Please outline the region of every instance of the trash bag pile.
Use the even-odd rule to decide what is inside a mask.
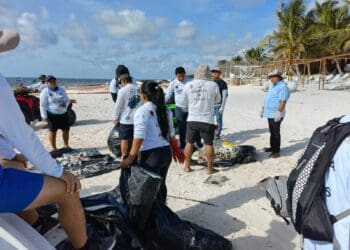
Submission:
[[[145,170],[140,166],[134,166],[129,169],[122,169],[120,180],[120,186],[109,192],[91,196],[81,199],[86,214],[88,234],[97,237],[114,236],[116,240],[115,250],[214,250],[231,250],[232,246],[231,242],[223,237],[209,230],[187,221],[182,220],[162,202],[156,199],[158,189],[161,182],[161,177],[151,172]],[[67,238],[54,246],[59,250],[73,249]],[[39,210],[42,214],[46,209],[46,216],[48,209],[52,215],[54,212],[52,208],[46,208]]]
[[[116,160],[108,154],[102,154],[96,149],[62,149],[55,151],[51,152],[51,154],[56,160],[59,163],[67,170],[79,177],[87,178],[110,172],[116,170],[120,168],[120,162]]]
[[[107,144],[109,149],[113,154],[116,157],[121,157],[121,140],[119,136],[119,131],[118,126],[115,126],[110,132],[110,133],[107,140]]]

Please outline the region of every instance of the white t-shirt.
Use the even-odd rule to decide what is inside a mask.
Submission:
[[[66,92],[63,88],[58,88],[58,89],[54,91],[53,89],[47,88],[42,91],[40,95],[40,109],[41,115],[43,119],[47,119],[47,112],[49,112],[53,114],[63,114],[67,112],[67,107],[70,102],[70,101]]]
[[[328,169],[325,178],[325,185],[329,191],[329,195],[326,196],[327,207],[331,215],[338,215],[346,210],[350,209],[350,137],[347,137],[338,148],[333,158],[334,166]],[[334,234],[340,245],[340,250],[346,250],[350,249],[350,216],[340,220],[334,224]],[[333,244],[325,242],[315,241],[304,238],[304,250],[333,250]],[[350,115],[343,117],[341,123],[350,122]]]
[[[185,78],[184,82],[180,82],[179,80],[175,79],[169,83],[169,85],[165,98],[165,102],[168,102],[174,93],[174,95],[175,103],[177,107],[183,107],[183,91],[185,86],[190,80],[189,78]]]
[[[140,107],[136,112],[134,118],[134,139],[144,139],[143,144],[140,150],[141,151],[167,146],[169,145],[169,142],[162,136],[161,132],[157,118],[156,110],[156,106],[151,102],[147,102]],[[172,114],[170,110],[167,110],[168,114],[169,130],[169,136],[171,137],[175,136],[175,132],[172,121]]]
[[[213,124],[215,123],[214,118],[214,104],[221,102],[221,97],[220,90],[218,86],[215,82],[206,80],[196,79],[186,84],[183,95],[183,100],[184,108],[188,110],[188,117],[187,121],[192,121]]]
[[[0,73],[0,112],[1,116],[0,121],[0,135],[8,142],[21,152],[29,162],[44,173],[51,176],[60,177],[63,172],[63,168],[53,159],[35,134],[34,130],[26,123],[23,115],[13,95],[13,91],[8,84],[5,78]]]
[[[114,78],[110,81],[109,85],[109,89],[110,93],[117,94],[119,89],[119,86],[118,88],[117,82],[115,78]]]
[[[32,84],[26,87],[29,89],[34,90],[36,89],[40,92],[46,88],[47,86],[47,84],[46,83],[42,83],[40,80],[38,83]]]
[[[141,100],[139,90],[137,86],[138,85],[132,84],[130,83],[123,87],[119,90],[118,97],[115,106],[113,116],[114,119],[118,121],[122,124],[126,124],[131,125],[134,123],[134,115],[137,109],[141,104]]]

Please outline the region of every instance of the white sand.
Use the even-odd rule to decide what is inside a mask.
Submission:
[[[284,221],[275,216],[262,191],[257,187],[257,183],[265,177],[284,174],[288,174],[313,130],[331,118],[344,114],[350,113],[350,93],[343,91],[335,92],[317,91],[314,86],[310,97],[305,90],[292,94],[287,106],[287,116],[282,125],[282,157],[278,159],[268,159],[267,154],[262,152],[263,147],[268,146],[269,136],[267,128],[267,121],[259,118],[259,113],[265,94],[259,87],[247,86],[230,88],[228,102],[224,117],[224,138],[237,144],[248,144],[256,146],[258,150],[258,162],[251,164],[232,167],[219,173],[230,179],[221,186],[202,184],[208,176],[202,168],[197,168],[193,173],[184,173],[179,165],[173,164],[169,170],[167,182],[168,194],[186,198],[190,198],[215,203],[215,207],[188,201],[169,198],[168,205],[183,218],[213,230],[231,240],[235,249],[279,249],[300,249],[300,242],[292,226],[287,226]],[[83,95],[70,95],[70,98],[76,98],[78,102],[74,108],[77,113],[78,121],[71,131],[71,144],[73,148],[81,147],[85,148],[96,147],[103,152],[108,152],[106,141],[109,131],[112,127],[111,119],[112,101],[108,94]],[[105,191],[114,187],[118,184],[119,170],[108,174],[93,178],[84,180],[82,196]],[[47,138],[47,129],[36,131],[45,145],[49,148]],[[60,137],[58,145],[62,145]]]

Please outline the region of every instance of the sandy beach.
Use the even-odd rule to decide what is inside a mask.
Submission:
[[[215,231],[231,240],[235,249],[247,250],[256,249],[262,250],[269,249],[287,250],[294,249],[300,249],[300,240],[292,226],[287,226],[283,220],[276,217],[264,194],[256,184],[265,177],[284,174],[288,174],[293,167],[300,153],[314,129],[330,119],[350,112],[350,93],[345,91],[332,92],[328,91],[318,91],[316,86],[312,86],[311,97],[306,89],[292,94],[287,106],[287,115],[282,125],[282,156],[278,159],[268,159],[268,155],[262,151],[263,147],[268,146],[269,137],[266,120],[260,118],[259,113],[265,94],[259,86],[251,86],[229,87],[229,97],[224,116],[224,124],[223,139],[239,145],[246,144],[255,146],[258,151],[258,161],[251,164],[236,166],[220,171],[218,175],[226,176],[228,180],[221,185],[206,184],[202,183],[208,176],[202,167],[194,167],[195,171],[188,173],[184,173],[181,166],[173,163],[167,176],[168,195],[204,201],[214,204],[214,206],[168,197],[168,205],[182,218],[191,221]],[[71,148],[96,148],[103,152],[108,153],[106,141],[110,130],[113,126],[111,120],[111,115],[113,104],[109,94],[81,94],[77,95],[71,94],[70,98],[77,99],[77,103],[74,107],[78,117],[76,125],[71,129]],[[83,180],[83,189],[80,195],[84,196],[109,190],[118,185],[119,171],[115,171],[111,173]],[[49,148],[46,129],[40,129],[36,132],[44,144]],[[58,146],[62,146],[61,138],[58,136]]]

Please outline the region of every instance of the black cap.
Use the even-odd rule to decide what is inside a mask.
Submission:
[[[52,75],[48,75],[45,80],[47,81],[45,82],[48,82],[52,80],[56,81],[56,78]]]
[[[175,69],[175,75],[180,74],[186,74],[186,72],[184,68],[185,67],[180,67],[182,66],[178,67]]]
[[[45,74],[41,74],[38,79],[43,80],[47,79],[46,78],[46,75]]]
[[[118,65],[115,71],[116,76],[117,80],[121,75],[126,74],[130,75],[129,69],[126,66],[122,65]]]

